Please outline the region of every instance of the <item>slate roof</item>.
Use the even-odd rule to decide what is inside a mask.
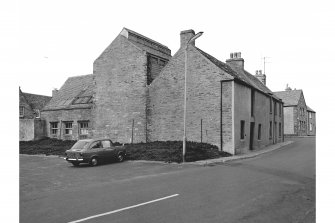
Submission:
[[[31,107],[32,109],[36,109],[40,110],[50,101],[51,97],[49,96],[39,95],[35,94],[25,93],[20,90],[27,102]]]
[[[307,107],[307,111],[314,112],[315,114],[315,111],[308,106]]]
[[[261,82],[256,77],[245,70],[237,69],[236,69],[228,64],[221,61],[212,56],[207,53],[196,47],[195,47],[200,53],[208,59],[215,65],[222,70],[229,74],[235,79],[237,79],[254,88],[266,94],[271,94],[275,99],[280,100],[280,98],[276,97],[271,90],[267,87]]]
[[[89,108],[92,106],[94,90],[94,77],[93,73],[88,75],[76,76],[68,78],[61,88],[59,90],[52,98],[45,108],[42,110],[56,110],[61,109],[84,108]]]
[[[284,103],[284,106],[296,106],[298,103],[302,93],[302,90],[287,90],[289,91],[284,91],[274,92],[274,93],[277,97],[281,98]]]

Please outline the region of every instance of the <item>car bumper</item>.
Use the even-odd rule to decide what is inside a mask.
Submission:
[[[66,158],[68,157],[64,158],[66,161],[71,162],[88,162],[88,161],[82,158]]]

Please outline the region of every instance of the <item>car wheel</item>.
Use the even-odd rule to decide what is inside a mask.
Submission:
[[[92,166],[97,166],[98,165],[98,161],[97,157],[93,157],[92,159],[91,157],[90,164]]]
[[[124,154],[123,153],[119,153],[117,157],[118,162],[120,162],[124,161]]]
[[[79,166],[80,163],[78,162],[72,162],[73,166]]]

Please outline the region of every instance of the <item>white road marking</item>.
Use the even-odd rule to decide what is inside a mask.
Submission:
[[[179,194],[174,194],[172,195],[157,199],[142,203],[138,204],[123,208],[108,212],[103,213],[96,215],[95,215],[81,219],[69,222],[67,223],[76,223],[81,222],[95,218],[111,214],[119,212],[130,209],[145,205],[156,202],[167,199],[174,197],[179,196]]]

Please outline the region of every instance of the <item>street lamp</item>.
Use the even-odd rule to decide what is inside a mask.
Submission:
[[[190,39],[186,44],[185,51],[185,67],[184,84],[184,128],[183,145],[183,153],[182,155],[183,163],[185,162],[186,146],[186,117],[187,93],[187,68],[188,58],[187,51],[188,47],[191,42],[196,41],[194,40],[198,38],[204,33],[202,32],[198,32],[195,36]]]

